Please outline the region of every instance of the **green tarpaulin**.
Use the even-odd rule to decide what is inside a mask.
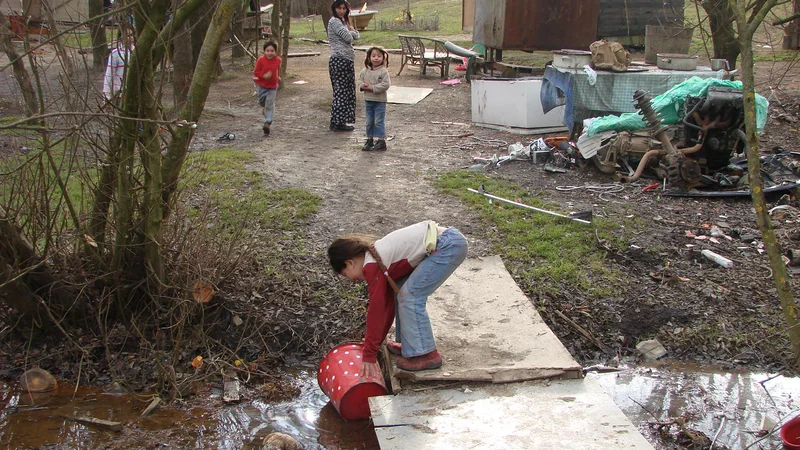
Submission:
[[[687,96],[701,97],[706,95],[709,87],[728,87],[738,89],[742,89],[742,83],[738,81],[731,81],[712,78],[703,79],[694,77],[677,85],[668,91],[654,98],[652,102],[653,107],[660,116],[664,124],[675,124],[683,119],[677,114],[683,110],[684,103]],[[600,117],[592,120],[586,131],[588,136],[607,131],[634,131],[646,128],[646,124],[638,113],[626,113],[619,116],[612,115]],[[758,132],[761,133],[766,123],[769,102],[763,96],[756,94],[756,111]]]

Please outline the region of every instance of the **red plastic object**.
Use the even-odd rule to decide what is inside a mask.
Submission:
[[[800,414],[783,425],[780,431],[780,436],[786,449],[796,450],[800,450]]]
[[[368,397],[386,395],[387,391],[382,376],[365,379],[357,372],[361,366],[363,350],[363,345],[359,343],[346,343],[333,348],[321,361],[317,377],[320,389],[328,396],[332,404],[345,421],[366,419],[370,417],[370,411],[368,403]]]

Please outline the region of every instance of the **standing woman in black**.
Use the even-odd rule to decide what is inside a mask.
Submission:
[[[350,7],[346,0],[335,0],[331,5],[332,16],[328,22],[327,31],[331,49],[331,57],[329,61],[329,71],[333,93],[333,99],[331,107],[331,116],[330,129],[334,131],[352,131],[355,120],[356,97],[355,91],[354,55],[353,40],[359,39],[359,34],[349,22]]]

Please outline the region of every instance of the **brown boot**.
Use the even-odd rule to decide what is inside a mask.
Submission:
[[[442,366],[442,361],[441,356],[437,350],[435,350],[427,354],[411,358],[399,357],[396,360],[397,367],[403,370],[412,371],[416,371],[436,369]]]
[[[389,340],[386,344],[388,351],[394,355],[398,356],[402,356],[402,344],[394,341]]]

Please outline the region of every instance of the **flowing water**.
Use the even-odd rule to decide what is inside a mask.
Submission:
[[[93,449],[104,446],[115,448],[145,448],[246,449],[259,448],[264,436],[274,431],[290,434],[307,449],[380,449],[370,421],[344,423],[319,389],[313,372],[301,372],[296,381],[301,387],[301,395],[290,402],[269,404],[255,398],[233,405],[223,405],[220,390],[213,388],[205,399],[187,404],[179,403],[158,409],[146,418],[139,417],[149,401],[128,395],[109,395],[96,388],[75,388],[64,383],[55,391],[39,394],[20,393],[12,386],[0,384],[0,448]],[[751,431],[758,430],[764,417],[779,423],[800,413],[800,379],[780,377],[772,378],[767,374],[719,372],[697,367],[634,367],[617,373],[592,374],[630,419],[657,448],[671,448],[658,442],[648,422],[663,421],[690,411],[695,415],[690,425],[713,439],[719,429],[718,443],[738,450],[758,439]],[[85,425],[69,417],[84,416],[122,423],[122,431],[116,432]],[[774,438],[768,438],[750,448],[779,449],[781,445],[776,432]]]

